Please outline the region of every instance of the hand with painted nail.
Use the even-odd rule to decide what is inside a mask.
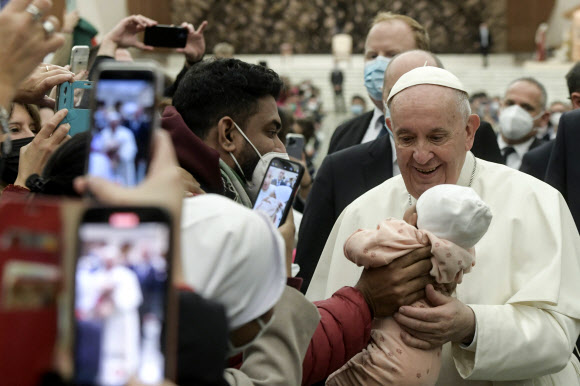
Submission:
[[[49,158],[61,144],[71,137],[67,135],[70,129],[70,124],[64,124],[57,126],[66,116],[68,111],[64,109],[59,111],[48,121],[43,125],[31,143],[21,148],[18,172],[14,185],[26,187],[26,179],[33,174],[41,174]]]

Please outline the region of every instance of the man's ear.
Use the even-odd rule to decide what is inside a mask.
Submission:
[[[217,135],[218,145],[223,151],[228,152],[233,152],[236,150],[236,146],[235,142],[238,133],[233,120],[228,116],[224,116],[218,121],[217,128]]]
[[[465,128],[466,132],[466,151],[468,151],[472,148],[474,141],[475,134],[480,124],[480,119],[478,115],[476,114],[471,114],[468,118],[468,120]]]
[[[580,92],[573,92],[570,96],[571,101],[573,109],[575,109],[580,108]]]

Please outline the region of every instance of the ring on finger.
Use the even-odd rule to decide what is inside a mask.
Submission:
[[[39,21],[42,17],[43,15],[39,8],[33,4],[29,4],[26,9],[26,13],[27,12],[32,15],[34,21]]]
[[[54,24],[49,20],[47,20],[43,22],[42,26],[45,32],[47,37],[51,37],[53,35],[55,31],[55,28]],[[47,65],[47,69],[48,71],[48,67]]]
[[[51,71],[50,70],[49,66],[48,65],[45,67],[47,72]]]

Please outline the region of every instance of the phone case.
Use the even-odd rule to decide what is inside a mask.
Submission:
[[[93,87],[93,82],[89,81],[76,81],[71,83],[65,82],[58,87],[58,94],[57,98],[56,111],[66,108],[68,111],[67,116],[60,123],[69,123],[71,127],[69,133],[71,136],[90,129],[91,110],[87,108],[75,107],[75,90],[77,94],[82,90],[91,90]],[[85,91],[77,98],[88,98],[90,91]]]
[[[293,202],[301,181],[304,171],[304,167],[300,164],[296,162],[279,158],[275,158],[271,161],[260,187],[253,209],[264,213],[271,220],[274,225],[279,226],[283,224],[289,212],[292,208]]]
[[[12,385],[36,385],[44,372],[52,370],[58,333],[58,301],[63,285],[61,270],[61,253],[63,249],[61,237],[62,226],[61,217],[61,204],[56,201],[36,200],[25,202],[3,200],[0,204],[0,218],[11,220],[0,222],[0,318],[0,372],[3,384]]]
[[[108,384],[124,384],[132,374],[143,382],[161,382],[164,378],[173,379],[174,358],[172,353],[174,336],[167,336],[175,329],[170,325],[174,319],[173,297],[171,281],[172,249],[171,219],[163,209],[143,207],[111,208],[89,208],[85,213],[79,227],[78,256],[75,272],[74,326],[75,334],[74,355],[75,381],[82,384],[91,383],[98,379]],[[160,355],[163,350],[165,357]]]

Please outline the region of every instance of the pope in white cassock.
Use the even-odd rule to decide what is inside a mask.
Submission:
[[[580,363],[571,353],[580,329],[580,238],[566,203],[556,190],[539,180],[505,166],[476,159],[470,151],[479,122],[477,115],[471,114],[465,88],[453,74],[437,67],[420,67],[405,73],[394,85],[387,101],[390,111],[387,123],[393,133],[401,175],[390,179],[360,197],[345,209],[337,221],[328,239],[307,294],[310,300],[326,299],[342,286],[353,286],[363,270],[345,258],[343,248],[346,239],[359,228],[375,228],[379,222],[389,217],[403,218],[404,213],[427,188],[444,183],[471,186],[491,209],[494,216],[488,231],[476,245],[477,264],[458,286],[452,298],[433,291],[431,284],[426,289],[427,299],[435,306],[429,309],[403,306],[393,315],[403,329],[402,338],[406,344],[420,348],[429,348],[443,344],[443,364],[437,385],[579,385]]]
[[[140,328],[138,308],[143,302],[143,298],[137,276],[133,271],[118,262],[120,252],[117,246],[107,246],[100,251],[103,261],[103,269],[99,272],[101,287],[100,313],[103,319],[102,343],[99,376],[99,383],[105,385],[118,385],[126,383],[130,377],[136,374],[139,363],[139,354]]]

